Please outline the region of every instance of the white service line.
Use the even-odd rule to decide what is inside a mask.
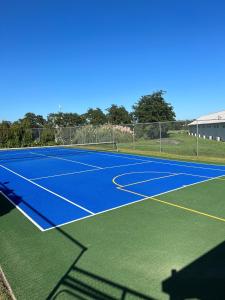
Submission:
[[[98,166],[85,163],[79,161],[73,160],[68,159],[56,156],[41,154],[30,151],[31,154],[45,157],[57,159],[70,162],[79,164],[87,166],[92,167],[99,169],[103,169],[102,168]]]
[[[96,213],[95,213],[94,217],[95,216],[109,212],[113,210],[114,210],[140,202],[147,200],[152,197],[160,196],[161,195],[168,194],[168,193],[183,189],[187,187],[192,186],[199,184],[216,179],[225,176],[223,175],[208,179],[198,182],[191,184],[186,185],[179,188],[173,189],[166,192],[164,192],[150,196],[144,195],[139,193],[133,192],[129,190],[124,189],[118,186],[117,189],[119,189],[125,192],[131,193],[136,195],[142,197],[141,199],[130,202],[119,206]],[[48,231],[54,229],[54,228],[63,226],[69,224],[85,219],[92,218],[93,216],[94,215],[89,215],[91,216],[88,216],[74,220],[60,224],[56,226],[46,229],[43,231]]]
[[[2,165],[0,165],[0,167],[1,167],[6,170],[23,179],[26,181],[27,181],[36,186],[48,192],[65,201],[85,211],[93,215],[95,214],[91,211],[80,205],[75,203],[64,197],[46,188],[40,185],[25,177],[4,166]]]
[[[145,161],[143,162],[130,164],[118,165],[106,167],[102,167],[101,169],[90,169],[82,171],[78,171],[74,172],[64,173],[53,175],[46,176],[34,178],[30,178],[30,180],[39,180],[49,178],[59,177],[62,176],[66,176],[70,175],[83,173],[97,171],[111,169],[123,167],[137,165],[146,164],[150,163],[149,161]],[[162,173],[161,171],[160,173]],[[167,171],[166,173],[168,173]]]
[[[118,165],[107,167],[98,168],[92,169],[88,169],[83,171],[79,171],[73,172],[63,173],[52,175],[39,177],[33,178],[28,178],[31,180],[39,180],[44,179],[57,177],[66,176],[83,173],[97,171],[110,169],[123,167],[130,166],[140,165],[145,164],[151,163],[154,161],[146,160],[145,161],[137,163],[129,164]],[[206,178],[215,178],[213,177],[207,176],[195,174],[189,173],[178,173],[180,174],[192,176]],[[173,174],[174,173],[161,171],[156,172],[155,170],[155,173],[169,173]],[[224,171],[224,177],[225,175],[225,169]],[[214,170],[216,169],[212,169],[210,170]],[[222,171],[221,169],[220,171]]]
[[[119,185],[118,183],[118,187],[119,186],[122,188],[130,186],[137,185],[139,184],[148,182],[157,180],[166,178],[170,177],[174,177],[179,175],[181,174],[174,174],[170,175],[158,177],[153,178],[137,182],[132,183],[125,185]]]
[[[137,184],[146,182],[151,181],[168,177],[183,175],[185,175],[195,177],[205,178],[210,179],[214,179],[214,177],[212,177],[201,175],[197,175],[189,173],[174,173],[170,172],[154,171],[139,171],[135,172],[128,172],[120,174],[116,176],[112,179],[112,182],[119,187],[124,187]],[[116,180],[121,177],[128,175],[135,174],[147,174],[149,173],[170,174],[168,175],[162,176],[149,179],[137,182],[132,183],[127,185],[124,185],[118,184]],[[223,176],[222,174],[221,178]]]
[[[143,200],[149,198],[158,196],[170,193],[171,192],[177,191],[183,189],[187,187],[193,186],[198,184],[203,183],[214,180],[225,176],[223,175],[219,175],[221,176],[218,176],[204,180],[197,182],[185,185],[182,186],[178,188],[172,189],[168,191],[149,196],[147,195],[145,195],[138,193],[125,189],[122,187],[118,186],[117,189],[119,189],[129,193],[135,194],[141,196],[145,197],[143,199]]]
[[[29,178],[29,179],[34,181],[38,180],[51,178],[65,176],[76,174],[86,173],[87,172],[98,171],[101,169],[87,169],[87,170],[72,172],[67,173],[63,173],[52,175],[39,177],[33,178]]]
[[[208,176],[195,174],[189,173],[185,173],[181,172],[183,173],[179,173],[179,175],[184,175],[196,177],[205,178],[210,179],[214,179],[215,177]],[[225,174],[224,175],[220,175],[222,176],[220,177],[225,176]]]
[[[28,215],[17,205],[2,191],[0,191],[0,194],[4,195],[2,196],[4,197],[14,206],[23,214],[26,218],[36,226],[39,230],[44,231],[44,229],[37,223]]]
[[[153,174],[151,173],[156,174],[167,174],[171,175],[178,174],[176,173],[169,172],[155,171],[131,171],[133,172],[128,172],[116,175],[117,176],[113,177],[112,182],[116,185],[121,186],[123,186],[119,184],[115,181],[119,178],[122,177],[129,175],[136,174],[149,174],[149,173]],[[164,175],[166,176],[168,175]]]
[[[97,154],[102,155],[113,156],[120,157],[132,160],[137,160],[145,162],[150,162],[158,164],[165,164],[178,166],[191,168],[204,169],[208,170],[225,172],[225,165],[207,164],[210,165],[215,166],[219,166],[224,167],[224,171],[223,169],[212,168],[199,166],[193,166],[180,163],[182,164],[180,164],[169,162],[165,162],[154,160],[150,160],[152,158],[149,156],[143,156],[144,158],[149,158],[149,160],[143,159],[137,158],[136,159],[137,155],[130,154],[126,154],[122,155],[118,154],[102,153],[98,152]],[[203,165],[203,163],[185,161],[186,163],[191,164],[196,164]],[[128,157],[124,155],[128,155],[131,156],[133,155],[135,157]],[[160,158],[160,161],[161,160],[165,160],[167,159]],[[180,162],[176,160],[175,160],[171,160],[173,161]],[[138,156],[138,157],[142,157],[142,156]],[[158,158],[155,159],[157,159],[159,160]]]

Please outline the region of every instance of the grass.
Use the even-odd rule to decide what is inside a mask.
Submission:
[[[161,203],[150,198],[144,201],[55,229],[42,233],[35,227],[16,209],[4,198],[0,195],[0,264],[18,300],[43,299],[53,299],[53,295],[57,295],[55,299],[129,299],[168,299],[179,294],[181,299],[190,298],[214,299],[216,294],[218,299],[224,299],[223,289],[225,285],[223,275],[225,271],[225,243],[224,238],[225,220],[225,181],[219,180],[213,180],[160,196]],[[151,155],[169,158],[225,164],[225,144],[213,141],[199,140],[200,150],[200,155],[197,159],[194,152],[196,139],[187,135],[176,132],[171,132],[168,138],[162,141],[162,153],[159,153],[159,142],[155,140],[136,142],[134,150],[129,143],[119,144],[121,152],[143,155]],[[0,300],[10,300],[7,290],[0,280]],[[170,203],[189,208],[192,212],[168,204]],[[221,220],[212,219],[210,215],[221,218]],[[199,215],[196,211],[204,213],[209,216]]]
[[[134,145],[131,143],[119,143],[119,151],[134,154],[155,156],[167,158],[184,160],[204,162],[210,163],[214,163],[225,164],[225,143],[216,141],[199,138],[198,141],[199,154],[197,157],[197,144],[196,137],[190,136],[182,131],[170,131],[168,137],[162,139],[161,146],[161,153],[160,150],[160,141],[157,139],[150,139],[146,140],[142,139],[136,140]]]
[[[0,233],[1,239],[0,262],[17,299],[53,299],[52,295],[58,294],[57,299],[169,299],[168,295],[163,289],[172,293],[176,290],[176,282],[171,274],[176,270],[176,277],[180,282],[179,286],[183,286],[182,291],[187,298],[196,298],[200,295],[207,295],[212,287],[211,274],[219,279],[214,289],[219,300],[219,289],[218,284],[224,286],[219,277],[224,274],[224,266],[220,263],[225,260],[225,252],[223,250],[225,222],[214,219],[154,201],[150,199],[128,206],[58,228],[42,233],[35,227],[17,210],[5,199],[1,196],[0,203]],[[225,205],[224,201],[225,187],[224,181],[214,180],[163,195],[158,198],[164,201],[173,203],[220,217],[225,219]],[[184,288],[189,277],[196,279],[188,283],[188,292]],[[221,267],[216,275],[217,256]],[[208,274],[208,278],[198,277],[200,273]],[[196,283],[199,279],[199,288],[196,292]],[[188,274],[185,278],[182,272],[186,272],[188,267]],[[212,253],[212,258],[208,259],[208,253]],[[213,255],[215,251],[221,255]]]

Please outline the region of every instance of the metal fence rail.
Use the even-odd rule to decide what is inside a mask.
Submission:
[[[96,126],[90,125],[86,125],[73,127],[39,128],[26,129],[18,127],[13,127],[6,129],[0,129],[0,148],[25,147],[35,146],[56,145],[86,144],[93,143],[116,142],[119,150],[133,150],[152,153],[165,153],[183,156],[204,156],[225,158],[225,120],[211,120],[179,121],[160,122],[148,123],[140,123],[121,125],[112,125],[108,124]]]

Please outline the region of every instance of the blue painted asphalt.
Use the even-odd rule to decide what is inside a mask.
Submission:
[[[0,161],[0,189],[35,225],[44,230],[112,209],[140,200],[145,196],[153,196],[157,194],[164,193],[184,186],[201,182],[211,178],[225,175],[225,166],[202,164],[177,161],[133,155],[102,152],[88,152],[83,154],[78,153],[60,156],[58,158],[50,157],[28,159],[8,160]],[[113,182],[113,178],[118,185],[126,186],[127,192],[121,189]],[[32,177],[32,181],[28,180]]]

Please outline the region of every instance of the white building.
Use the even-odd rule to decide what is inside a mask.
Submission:
[[[189,128],[189,134],[192,135],[199,135],[199,137],[210,139],[217,140],[225,141],[225,110],[219,112],[210,114],[208,115],[202,116],[194,121],[192,123],[188,124]]]

